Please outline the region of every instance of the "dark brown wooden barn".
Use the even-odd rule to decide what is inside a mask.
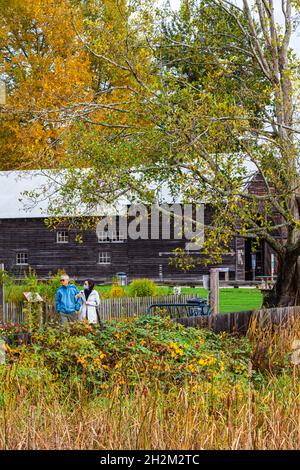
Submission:
[[[18,197],[24,190],[33,189],[39,182],[36,172],[29,172],[25,179],[24,172],[0,172],[0,262],[10,274],[20,277],[31,268],[36,272],[39,278],[45,278],[63,268],[73,279],[80,280],[89,276],[100,282],[107,282],[118,272],[125,272],[129,278],[146,277],[159,281],[201,281],[203,274],[207,273],[212,266],[223,269],[219,277],[234,281],[250,281],[262,276],[269,276],[276,273],[276,260],[267,245],[263,244],[252,254],[251,242],[239,238],[233,240],[229,252],[224,254],[222,264],[206,267],[202,263],[188,272],[184,272],[170,263],[174,249],[178,247],[185,248],[186,240],[176,240],[172,236],[168,239],[162,239],[161,229],[159,239],[146,240],[125,238],[119,228],[113,232],[100,234],[90,230],[83,233],[82,244],[75,241],[76,233],[63,228],[53,231],[49,230],[44,223],[47,215],[39,206],[26,212]],[[204,213],[204,223],[208,224],[211,219],[211,208],[205,204]],[[255,190],[256,182],[249,190]]]

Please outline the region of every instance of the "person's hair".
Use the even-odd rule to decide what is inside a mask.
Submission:
[[[92,279],[86,279],[85,283],[86,282],[88,282],[89,288],[90,293],[94,288],[95,284],[95,281]]]
[[[69,275],[65,274],[64,274],[60,276],[60,279],[63,280],[68,280],[69,281],[70,280]]]
[[[90,295],[94,288],[95,283],[93,279],[86,279],[84,282],[86,283],[87,282],[89,287],[87,291],[86,289],[84,292],[84,294],[87,301],[89,296]]]

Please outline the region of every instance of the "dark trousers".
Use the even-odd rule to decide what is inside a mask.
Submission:
[[[69,314],[61,313],[61,312],[59,313],[60,317],[60,321],[61,325],[64,325],[68,323],[77,321],[78,319],[78,317],[77,312],[67,313]]]

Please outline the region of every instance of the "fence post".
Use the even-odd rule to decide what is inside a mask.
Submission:
[[[219,312],[219,273],[218,269],[211,269],[210,272],[210,294],[209,296],[212,313],[213,315],[217,315]]]
[[[4,275],[4,265],[2,262],[0,265],[0,269],[2,277],[1,287],[0,294],[0,302],[2,307],[2,311],[3,319],[5,318],[5,307],[6,309],[5,300],[5,292]]]

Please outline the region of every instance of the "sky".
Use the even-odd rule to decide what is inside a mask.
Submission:
[[[291,46],[300,58],[300,26],[299,24],[298,29],[291,39]],[[277,21],[281,24],[283,23],[283,20],[281,8],[281,1],[283,0],[274,0],[274,3],[275,13],[277,17]],[[178,8],[181,2],[181,0],[169,0],[171,5],[174,9]],[[242,6],[242,0],[233,0],[238,6]],[[253,2],[250,0],[250,4]]]

